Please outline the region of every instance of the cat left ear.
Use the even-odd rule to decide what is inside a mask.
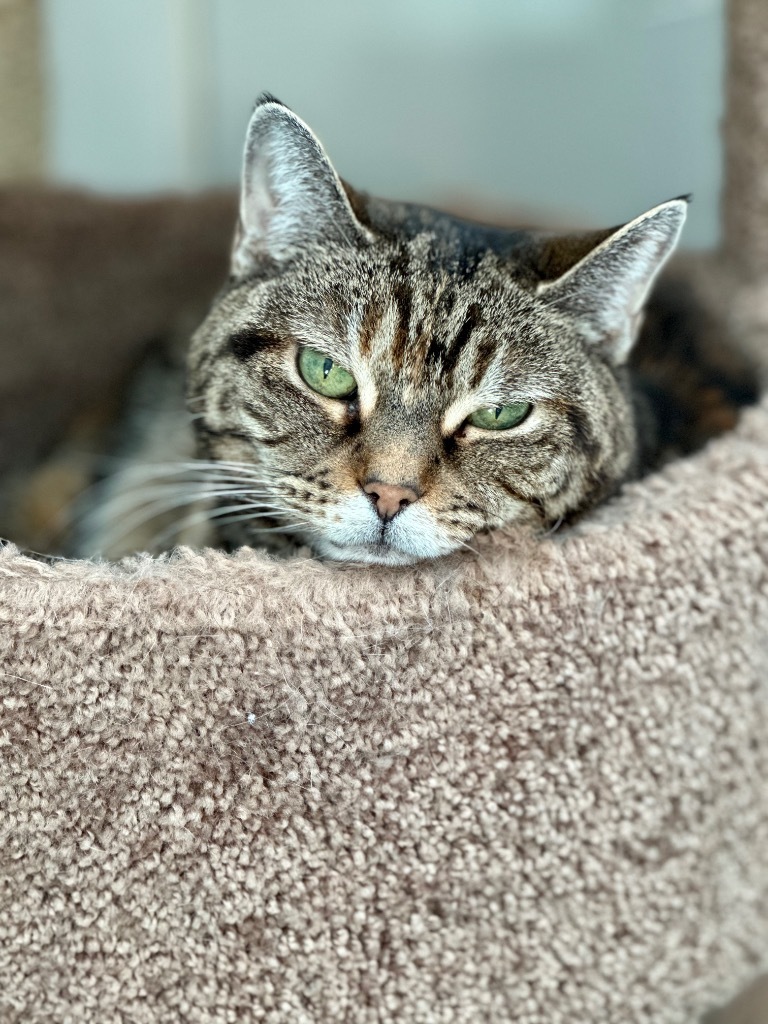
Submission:
[[[244,154],[238,225],[232,250],[231,271],[235,277],[246,277],[265,262],[284,263],[309,243],[356,244],[370,240],[370,233],[356,218],[340,179],[316,136],[303,121],[279,101],[266,94],[257,103],[248,126]]]
[[[688,198],[682,197],[657,206],[614,232],[557,279],[539,284],[537,296],[549,306],[577,321],[588,338],[606,349],[608,356],[617,364],[623,363],[629,355],[642,320],[642,310],[655,278],[675,248],[686,217]]]

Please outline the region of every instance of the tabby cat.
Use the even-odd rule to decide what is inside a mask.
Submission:
[[[677,243],[686,216],[687,198],[670,199],[619,228],[563,235],[476,225],[422,206],[375,199],[354,190],[339,177],[314,134],[289,108],[267,94],[255,106],[247,133],[239,213],[228,281],[193,338],[188,361],[188,399],[196,436],[196,461],[188,464],[221,544],[263,546],[284,535],[328,559],[400,565],[441,556],[467,545],[478,532],[513,523],[547,530],[601,503],[680,440],[669,435],[674,417],[660,421],[651,401],[656,384],[630,359],[653,283]]]

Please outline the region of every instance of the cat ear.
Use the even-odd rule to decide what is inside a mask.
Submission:
[[[629,354],[642,320],[642,310],[655,278],[674,249],[685,221],[688,198],[682,197],[659,205],[610,234],[557,279],[539,284],[537,295],[547,305],[577,321],[590,339],[602,345],[615,363],[621,364]]]
[[[289,259],[309,242],[361,243],[370,238],[369,231],[356,219],[340,179],[319,141],[305,123],[279,101],[266,94],[257,102],[248,127],[245,145],[238,224],[233,245],[231,271],[237,277],[246,276],[266,260],[280,263]]]

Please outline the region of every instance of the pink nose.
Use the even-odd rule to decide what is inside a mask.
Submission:
[[[371,481],[362,488],[371,499],[381,519],[387,521],[391,519],[410,504],[416,502],[420,495],[412,488],[385,483],[378,481]]]

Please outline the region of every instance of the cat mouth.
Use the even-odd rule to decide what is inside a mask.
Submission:
[[[417,502],[383,522],[375,513],[369,501],[361,496],[356,496],[341,503],[334,515],[315,525],[308,542],[322,558],[349,563],[400,566],[412,565],[454,552],[461,544],[444,533],[430,512]]]

